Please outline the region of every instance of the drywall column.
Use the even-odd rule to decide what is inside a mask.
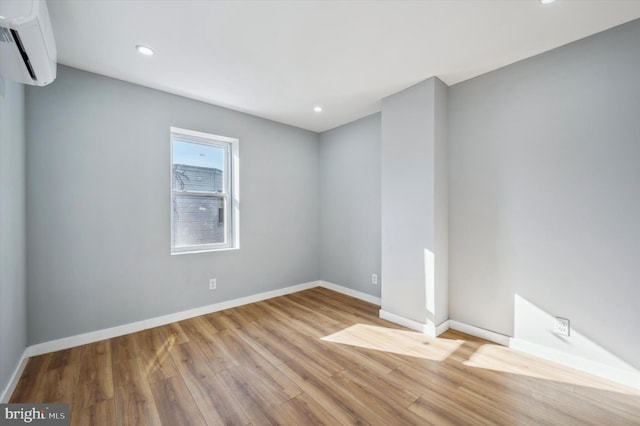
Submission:
[[[436,327],[448,319],[447,168],[447,85],[434,77],[382,100],[381,176],[382,222],[381,237],[382,242],[381,259],[382,282],[381,295],[382,303],[380,317],[424,332],[430,335],[436,335]]]
[[[12,381],[21,361],[27,342],[26,281],[25,170],[25,102],[24,87],[20,84],[4,80],[0,76],[0,402],[6,402],[10,396],[16,381]]]

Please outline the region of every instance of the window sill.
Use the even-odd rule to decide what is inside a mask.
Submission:
[[[177,252],[173,252],[172,251],[171,256],[178,255],[195,254],[202,253],[217,252],[226,251],[239,250],[239,247],[226,247],[224,248],[205,249],[201,250],[188,250]]]

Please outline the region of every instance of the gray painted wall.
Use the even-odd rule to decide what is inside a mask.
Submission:
[[[27,229],[29,340],[32,344],[114,326],[319,279],[319,142],[315,133],[124,82],[61,66],[55,83],[43,88],[27,88]],[[240,138],[240,250],[170,256],[170,205],[169,126]],[[208,290],[208,278],[217,278],[217,291]]]
[[[321,258],[321,279],[378,297],[380,294],[380,114],[375,114],[320,134],[320,146]],[[378,285],[372,285],[370,276],[374,273],[378,275]]]
[[[446,146],[446,128],[436,131],[436,127],[446,126],[446,86],[436,78],[431,78],[382,100],[381,176],[381,251],[383,282],[382,291],[382,310],[425,324],[434,326],[447,319],[447,301],[437,299],[446,296],[446,270],[441,274],[436,270],[436,266],[445,267],[448,263],[434,260],[440,256],[447,257],[446,241],[436,241],[447,236],[446,230],[436,230],[436,215],[440,215],[437,222],[446,226],[446,205],[435,204],[437,200],[446,201],[446,181],[436,183],[436,176],[446,174],[446,152],[436,150]],[[436,313],[438,308],[445,310]]]
[[[459,84],[450,88],[450,318],[584,357],[613,364],[613,358],[640,368],[640,340],[638,336],[640,288],[640,223],[640,19],[627,24]],[[573,331],[571,338],[558,338],[551,333],[552,315],[570,318]],[[604,350],[612,356],[597,354]]]
[[[25,220],[25,120],[24,89],[22,85],[5,81],[0,76],[0,393],[4,391],[27,345],[26,281]]]

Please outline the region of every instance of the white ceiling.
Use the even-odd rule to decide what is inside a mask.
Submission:
[[[450,85],[640,17],[640,0],[561,0],[543,7],[538,0],[330,1],[100,0],[48,0],[60,63],[319,132],[379,111],[380,99],[430,77],[437,76]],[[154,57],[143,57],[133,48],[137,44],[147,44],[157,52]],[[322,114],[313,112],[315,104],[324,107]]]

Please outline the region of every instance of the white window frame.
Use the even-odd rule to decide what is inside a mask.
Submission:
[[[171,126],[170,131],[170,214],[170,245],[172,245],[173,225],[172,213],[174,197],[182,195],[216,197],[222,197],[226,199],[224,211],[225,241],[221,243],[205,244],[177,247],[171,246],[171,255],[239,249],[239,139],[216,135]],[[196,191],[181,191],[173,189],[173,146],[176,139],[188,142],[221,148],[225,149],[225,169],[223,175],[223,192],[217,193],[211,193]]]

